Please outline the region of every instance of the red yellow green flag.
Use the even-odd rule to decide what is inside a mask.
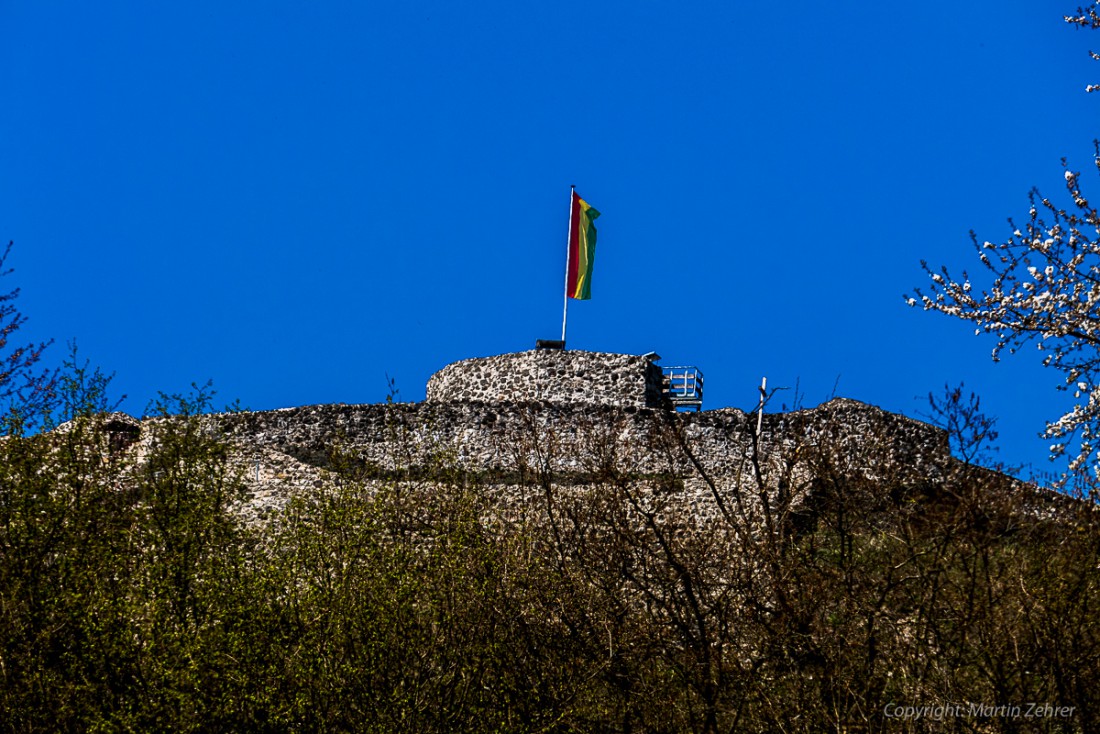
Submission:
[[[591,281],[596,241],[595,219],[600,216],[600,212],[593,208],[574,191],[571,198],[571,208],[566,293],[569,298],[584,300],[591,299]]]

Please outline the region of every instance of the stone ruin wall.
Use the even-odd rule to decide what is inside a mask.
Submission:
[[[592,405],[460,402],[380,405],[324,405],[213,417],[218,431],[236,447],[236,456],[258,504],[275,507],[297,492],[316,491],[327,483],[334,449],[377,477],[395,471],[429,474],[433,468],[452,465],[479,475],[517,503],[523,491],[513,486],[521,474],[530,479],[536,471],[548,471],[563,483],[582,482],[608,461],[621,472],[641,477],[678,477],[683,495],[673,501],[693,508],[707,504],[707,479],[731,492],[742,485],[748,473],[756,418],[735,409],[682,413],[665,410]],[[813,472],[814,448],[827,453],[841,471],[873,477],[891,474],[915,480],[938,475],[949,456],[946,434],[940,429],[851,400],[836,399],[815,409],[764,416],[760,448],[773,462],[796,457],[803,475]]]
[[[457,362],[437,372],[429,381],[427,402],[415,404],[318,405],[270,411],[207,416],[208,429],[231,442],[233,458],[250,488],[249,516],[265,516],[295,494],[321,491],[333,481],[334,455],[338,454],[378,482],[402,476],[429,476],[440,467],[452,466],[475,474],[513,506],[522,504],[523,484],[537,472],[547,472],[562,486],[584,485],[606,465],[652,486],[679,486],[674,502],[692,509],[704,506],[711,483],[736,492],[749,474],[757,417],[735,409],[678,413],[661,404],[661,371],[648,356],[541,350]],[[765,415],[759,445],[769,469],[788,461],[802,477],[813,476],[815,456],[830,456],[833,469],[874,477],[887,475],[920,479],[938,474],[950,457],[946,433],[931,426],[850,400],[837,399],[811,410]]]
[[[317,405],[268,411],[201,416],[203,431],[228,443],[230,460],[245,481],[248,494],[239,510],[249,522],[270,519],[293,496],[315,497],[336,485],[339,468],[354,467],[369,489],[398,484],[418,492],[437,493],[440,481],[477,482],[501,510],[500,518],[521,517],[537,509],[545,498],[538,478],[547,476],[561,494],[615,491],[604,479],[627,482],[638,497],[663,517],[696,524],[717,520],[719,503],[756,503],[761,487],[754,481],[752,460],[758,445],[768,494],[784,490],[797,503],[810,498],[817,479],[830,474],[896,482],[911,488],[934,483],[955,465],[944,430],[852,400],[836,399],[812,409],[763,416],[761,436],[756,441],[756,415],[730,408],[681,414],[666,407],[643,407],[660,387],[660,371],[647,356],[520,353],[457,363],[437,372],[429,386],[429,401],[417,404]],[[170,419],[136,420],[121,414],[105,415],[104,455],[127,450],[139,466],[156,438],[156,424]],[[586,378],[588,370],[604,371],[583,383],[590,389],[583,394],[567,379],[565,388],[536,389],[535,394],[557,396],[559,400],[506,400],[501,384],[523,396],[523,380],[506,376],[521,366],[537,386],[560,374]],[[1034,512],[1051,513],[1050,492],[1036,493]],[[611,397],[590,391],[593,385],[606,385]],[[996,475],[1017,490],[1022,485],[1008,477]],[[464,398],[476,394],[493,400]]]
[[[495,403],[541,401],[571,404],[597,404],[621,407],[667,407],[662,393],[662,371],[649,357],[632,355],[546,349],[464,360],[446,366],[430,378],[427,387],[427,402],[432,403],[475,401]]]
[[[334,449],[385,472],[446,462],[468,471],[508,472],[522,466],[547,468],[560,473],[585,472],[594,452],[611,452],[619,468],[633,473],[692,472],[697,470],[682,450],[679,436],[707,475],[730,478],[743,470],[745,457],[750,453],[756,418],[735,409],[680,413],[662,410],[524,403],[496,404],[471,402],[442,404],[319,405],[262,412],[227,414],[211,417],[220,433],[231,441],[281,452],[317,469],[331,469]],[[852,400],[837,398],[815,409],[764,416],[760,445],[762,453],[774,453],[797,446],[843,453],[854,467],[888,463],[926,472],[949,456],[946,433],[941,429]]]

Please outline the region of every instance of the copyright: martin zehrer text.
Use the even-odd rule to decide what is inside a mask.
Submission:
[[[1076,706],[1058,706],[1047,703],[1031,702],[1016,704],[988,704],[969,702],[967,703],[954,703],[911,705],[889,703],[884,708],[884,715],[888,718],[912,720],[917,719],[929,719],[938,721],[955,718],[1048,719],[1073,717]]]

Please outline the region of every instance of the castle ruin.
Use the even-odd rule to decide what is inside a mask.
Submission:
[[[643,476],[674,476],[688,494],[706,492],[706,484],[738,485],[754,452],[773,458],[819,446],[841,457],[850,470],[874,475],[900,467],[914,479],[934,475],[950,456],[947,435],[941,429],[852,400],[835,399],[813,409],[764,414],[757,434],[757,416],[734,408],[689,412],[675,412],[654,355],[630,355],[558,350],[535,350],[461,361],[446,366],[429,378],[426,402],[353,405],[318,405],[211,417],[220,433],[232,442],[258,504],[279,504],[284,497],[323,486],[336,450],[378,477],[421,472],[445,464],[507,484],[517,473],[536,469],[570,481],[582,481],[599,462],[614,461],[621,470]]]

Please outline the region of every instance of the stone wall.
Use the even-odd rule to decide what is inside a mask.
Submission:
[[[583,483],[609,466],[626,476],[674,478],[683,489],[683,501],[694,507],[713,481],[733,492],[750,474],[756,418],[735,409],[682,413],[660,409],[552,403],[492,403],[464,401],[443,403],[308,406],[274,411],[211,416],[212,426],[231,443],[259,504],[276,504],[298,491],[315,492],[338,462],[352,462],[370,476],[430,476],[441,467],[455,467],[482,475],[504,492],[520,478],[548,472],[560,483]],[[850,400],[837,399],[810,410],[765,415],[759,446],[772,464],[790,463],[787,475],[813,476],[824,458],[833,471],[873,478],[889,476],[898,481],[919,481],[938,476],[950,458],[946,433],[929,425]]]
[[[667,407],[663,396],[661,370],[649,357],[643,356],[563,350],[533,350],[525,352],[465,360],[448,365],[430,377],[427,388],[427,400],[431,403],[474,401],[495,403],[543,401],[566,404],[594,404],[621,407]]]
[[[768,486],[797,485],[807,491],[821,471],[907,482],[937,477],[951,459],[945,431],[852,400],[837,399],[810,410],[764,415],[761,434],[756,436],[756,417],[731,408],[684,414],[670,410],[662,395],[662,373],[651,357],[561,350],[536,350],[452,363],[429,378],[426,402],[417,404],[326,405],[204,417],[210,430],[226,439],[252,493],[245,513],[262,518],[295,494],[323,491],[334,479],[334,470],[350,468],[366,481],[383,482],[443,476],[453,469],[475,474],[513,507],[523,506],[522,494],[539,485],[535,477],[547,478],[560,486],[582,486],[614,476],[649,486],[645,496],[661,497],[697,515],[720,485],[723,492],[748,497],[759,465],[769,477]]]
[[[252,520],[270,517],[291,497],[325,492],[348,475],[378,487],[415,483],[430,492],[442,481],[475,481],[517,513],[547,482],[567,491],[605,491],[623,481],[638,489],[637,496],[706,522],[724,500],[745,508],[770,491],[803,501],[824,476],[843,476],[890,481],[885,491],[937,481],[953,464],[945,430],[851,400],[837,398],[816,408],[764,416],[757,436],[757,415],[730,408],[683,414],[670,409],[661,396],[661,369],[647,356],[539,350],[457,362],[431,376],[426,403],[336,404],[203,416],[204,431],[227,441],[232,461],[250,489],[240,511]],[[106,415],[109,453],[132,449],[139,464],[155,439],[155,419],[142,422]]]

